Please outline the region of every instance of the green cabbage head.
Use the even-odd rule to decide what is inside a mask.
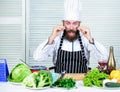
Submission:
[[[8,81],[13,82],[22,82],[25,77],[31,74],[31,72],[30,68],[26,65],[22,63],[18,64],[17,64],[13,69],[8,77]]]

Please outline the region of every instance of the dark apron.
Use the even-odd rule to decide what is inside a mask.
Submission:
[[[64,33],[61,39],[60,44],[57,55],[57,58],[55,72],[60,73],[64,71],[67,73],[86,73],[88,69],[87,68],[87,64],[88,60],[86,59],[84,49],[80,35],[79,34],[79,39],[81,50],[82,51],[76,51],[72,52],[66,51],[61,49],[63,43]]]

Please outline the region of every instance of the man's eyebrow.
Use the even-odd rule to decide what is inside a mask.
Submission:
[[[68,22],[70,21],[66,21],[64,22]]]

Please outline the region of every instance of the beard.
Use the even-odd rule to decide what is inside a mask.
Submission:
[[[64,38],[71,42],[77,39],[79,35],[79,31],[77,30],[64,30]],[[71,36],[70,33],[75,34]]]

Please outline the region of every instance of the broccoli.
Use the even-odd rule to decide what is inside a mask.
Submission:
[[[40,70],[40,73],[39,71],[37,79],[38,81],[38,87],[37,85],[38,89],[40,87],[49,86],[50,85],[51,86],[53,82],[53,78],[51,73],[48,71],[44,70]]]
[[[53,78],[51,73],[45,70],[41,70],[38,72],[34,72],[28,76],[23,80],[23,85],[27,87],[34,88],[39,88],[47,86],[51,86],[53,82]]]

